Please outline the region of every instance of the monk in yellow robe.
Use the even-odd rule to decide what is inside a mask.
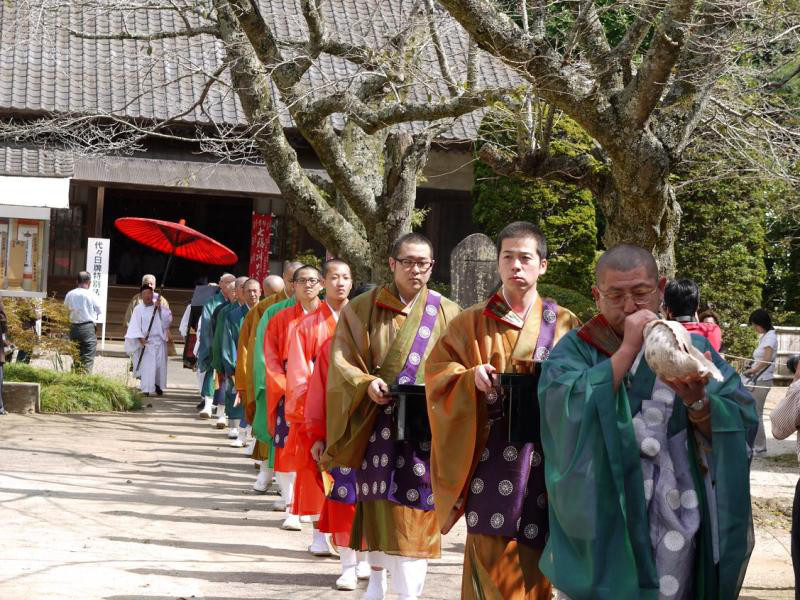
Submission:
[[[420,234],[406,234],[394,244],[389,264],[394,282],[357,297],[343,309],[335,332],[327,388],[327,446],[322,463],[322,468],[342,467],[356,470],[357,503],[350,543],[354,550],[368,550],[373,567],[365,599],[371,600],[383,598],[387,588],[386,571],[390,574],[392,590],[404,598],[415,598],[422,594],[428,559],[441,556],[441,538],[433,509],[434,505],[429,473],[430,441],[398,441],[393,438],[395,398],[389,392],[389,384],[409,385],[423,382],[426,358],[435,342],[459,311],[457,304],[426,288],[433,267],[432,244]]]
[[[431,473],[438,521],[445,532],[466,512],[468,532],[466,541],[461,593],[463,599],[550,600],[551,585],[537,567],[547,532],[547,506],[542,451],[538,433],[538,419],[508,414],[496,383],[501,373],[529,374],[527,391],[518,393],[537,408],[533,372],[560,337],[580,323],[573,313],[550,300],[539,297],[536,281],[547,269],[547,246],[543,234],[529,222],[515,222],[498,234],[498,272],[503,286],[491,298],[460,313],[434,347],[428,359],[425,382],[432,435]],[[528,430],[513,429],[527,420]]]

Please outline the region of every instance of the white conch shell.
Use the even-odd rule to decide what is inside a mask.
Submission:
[[[645,358],[648,364],[661,380],[684,379],[697,375],[704,377],[709,376],[718,381],[722,381],[723,377],[718,368],[698,350],[692,344],[690,334],[680,323],[674,321],[656,320],[646,324],[644,331]]]

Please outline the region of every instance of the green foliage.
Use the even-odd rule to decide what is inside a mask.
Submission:
[[[800,204],[800,190],[786,182],[781,181],[772,183],[767,189],[767,215],[766,219],[767,235],[766,263],[768,275],[764,292],[764,306],[773,311],[800,311],[800,280],[797,275],[800,271],[800,216],[795,208]],[[776,323],[787,324],[787,322],[775,320]]]
[[[120,382],[101,375],[90,375],[60,372],[15,362],[6,364],[4,368],[4,380],[9,381],[39,383],[41,387],[40,399],[42,412],[57,413],[126,411],[140,409],[142,404],[142,394]]]
[[[32,299],[5,297],[2,303],[7,316],[8,336],[9,342],[31,355],[35,347],[40,353],[52,356],[55,365],[62,365],[61,356],[77,357],[77,345],[69,340],[70,323],[68,310],[63,303],[52,298]],[[38,337],[35,334],[34,325],[38,315],[42,318],[42,335]]]
[[[592,298],[583,295],[573,290],[550,284],[540,283],[537,287],[539,293],[542,297],[551,298],[557,301],[559,305],[571,310],[583,322],[589,321],[597,312],[595,303]]]
[[[701,288],[701,308],[710,307],[719,314],[722,322],[724,344],[728,353],[748,357],[756,345],[756,336],[751,328],[741,327],[753,310],[761,306],[761,294],[766,275],[764,260],[765,246],[765,234],[764,219],[765,199],[763,191],[742,180],[724,180],[707,189],[682,195],[679,200],[683,209],[682,225],[676,244],[677,276],[693,278]]]
[[[486,234],[494,238],[505,225],[518,220],[530,221],[542,230],[548,242],[549,258],[548,270],[541,281],[588,294],[592,283],[592,269],[597,243],[597,226],[595,205],[590,192],[571,185],[541,180],[528,181],[496,175],[488,165],[478,161],[474,169],[476,181],[473,190],[473,218]],[[551,148],[554,153],[573,155],[588,152],[591,148],[592,141],[571,119],[561,118],[556,126]],[[506,148],[514,148],[510,125],[504,115],[495,114],[486,117],[482,125],[482,137]]]
[[[316,256],[313,250],[310,249],[300,252],[295,256],[293,260],[297,261],[304,265],[308,265],[316,267],[318,269],[322,269],[322,259]]]
[[[428,288],[439,293],[447,298],[451,298],[451,288],[450,284],[443,283],[438,281],[430,280],[427,285]]]

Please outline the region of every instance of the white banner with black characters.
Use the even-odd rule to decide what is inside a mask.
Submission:
[[[107,309],[108,280],[110,244],[110,239],[102,238],[93,238],[89,237],[87,245],[87,258],[86,269],[90,274],[92,279],[90,289],[90,291],[96,295],[102,311],[96,322],[101,323],[105,325]]]

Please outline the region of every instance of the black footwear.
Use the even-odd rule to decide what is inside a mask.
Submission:
[[[196,408],[197,411],[201,411],[204,407],[205,406],[205,402],[204,399],[201,398],[201,399],[197,405]]]
[[[158,396],[162,396],[163,395],[163,391],[159,386],[155,386],[155,391]]]

